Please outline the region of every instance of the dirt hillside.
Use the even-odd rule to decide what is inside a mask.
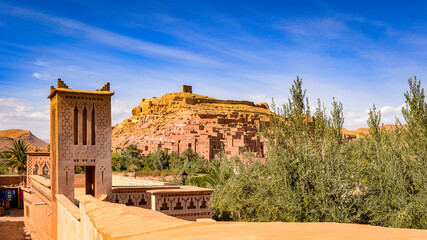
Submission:
[[[24,140],[30,144],[30,148],[34,148],[35,147],[40,149],[41,148],[46,148],[48,147],[48,143],[38,138],[29,131],[25,130],[17,129],[8,129],[10,130],[6,130],[0,131],[0,151],[6,150],[7,148],[12,146],[13,140]]]

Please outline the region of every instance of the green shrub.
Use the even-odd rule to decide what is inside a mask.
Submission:
[[[269,147],[266,153],[268,160],[265,164],[254,161],[247,165],[237,159],[230,161],[221,161],[219,166],[207,176],[207,185],[215,189],[211,202],[215,219],[242,221],[338,222],[372,224],[382,226],[427,229],[427,105],[425,101],[424,91],[420,86],[420,82],[409,80],[410,90],[405,94],[406,104],[402,112],[408,125],[403,127],[397,122],[395,131],[380,130],[379,125],[381,114],[375,107],[370,110],[368,122],[371,135],[349,142],[342,139],[341,128],[344,120],[342,104],[334,100],[330,116],[326,112],[325,107],[319,102],[316,111],[311,115],[302,85],[301,79],[297,78],[290,90],[292,96],[280,111],[273,107],[277,111],[270,119],[270,126],[262,129],[261,136]],[[202,185],[202,180],[195,177],[194,184]],[[315,116],[314,121],[310,120],[309,116]]]

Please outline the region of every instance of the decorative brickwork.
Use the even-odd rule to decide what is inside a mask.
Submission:
[[[52,171],[53,175],[52,182],[52,191],[56,194],[63,194],[70,199],[74,199],[74,179],[74,170],[75,166],[86,166],[86,168],[95,172],[86,175],[86,193],[94,194],[95,197],[100,197],[104,194],[109,194],[111,190],[111,138],[111,97],[113,93],[109,91],[110,86],[107,82],[99,91],[87,91],[70,89],[62,80],[58,79],[58,84],[57,88],[53,88],[49,97],[51,100],[51,140]]]

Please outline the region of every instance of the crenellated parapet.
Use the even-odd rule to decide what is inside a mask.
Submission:
[[[100,89],[96,91],[110,91],[110,83],[108,82]]]
[[[57,88],[61,88],[68,89],[70,88],[65,84],[65,82],[60,79],[62,78],[58,78],[57,81]]]

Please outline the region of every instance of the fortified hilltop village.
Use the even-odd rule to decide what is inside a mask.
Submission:
[[[165,95],[160,98],[142,99],[141,104],[132,110],[132,117],[113,127],[112,133],[113,137],[113,150],[119,152],[127,146],[131,144],[137,145],[142,154],[148,154],[156,151],[160,148],[180,154],[189,148],[208,160],[212,160],[217,154],[223,151],[228,155],[242,157],[244,153],[250,151],[258,158],[264,158],[264,146],[257,133],[260,128],[268,123],[271,112],[267,103],[256,104],[246,101],[220,100],[210,97],[193,94],[191,86],[183,85],[182,92],[170,93]]]

